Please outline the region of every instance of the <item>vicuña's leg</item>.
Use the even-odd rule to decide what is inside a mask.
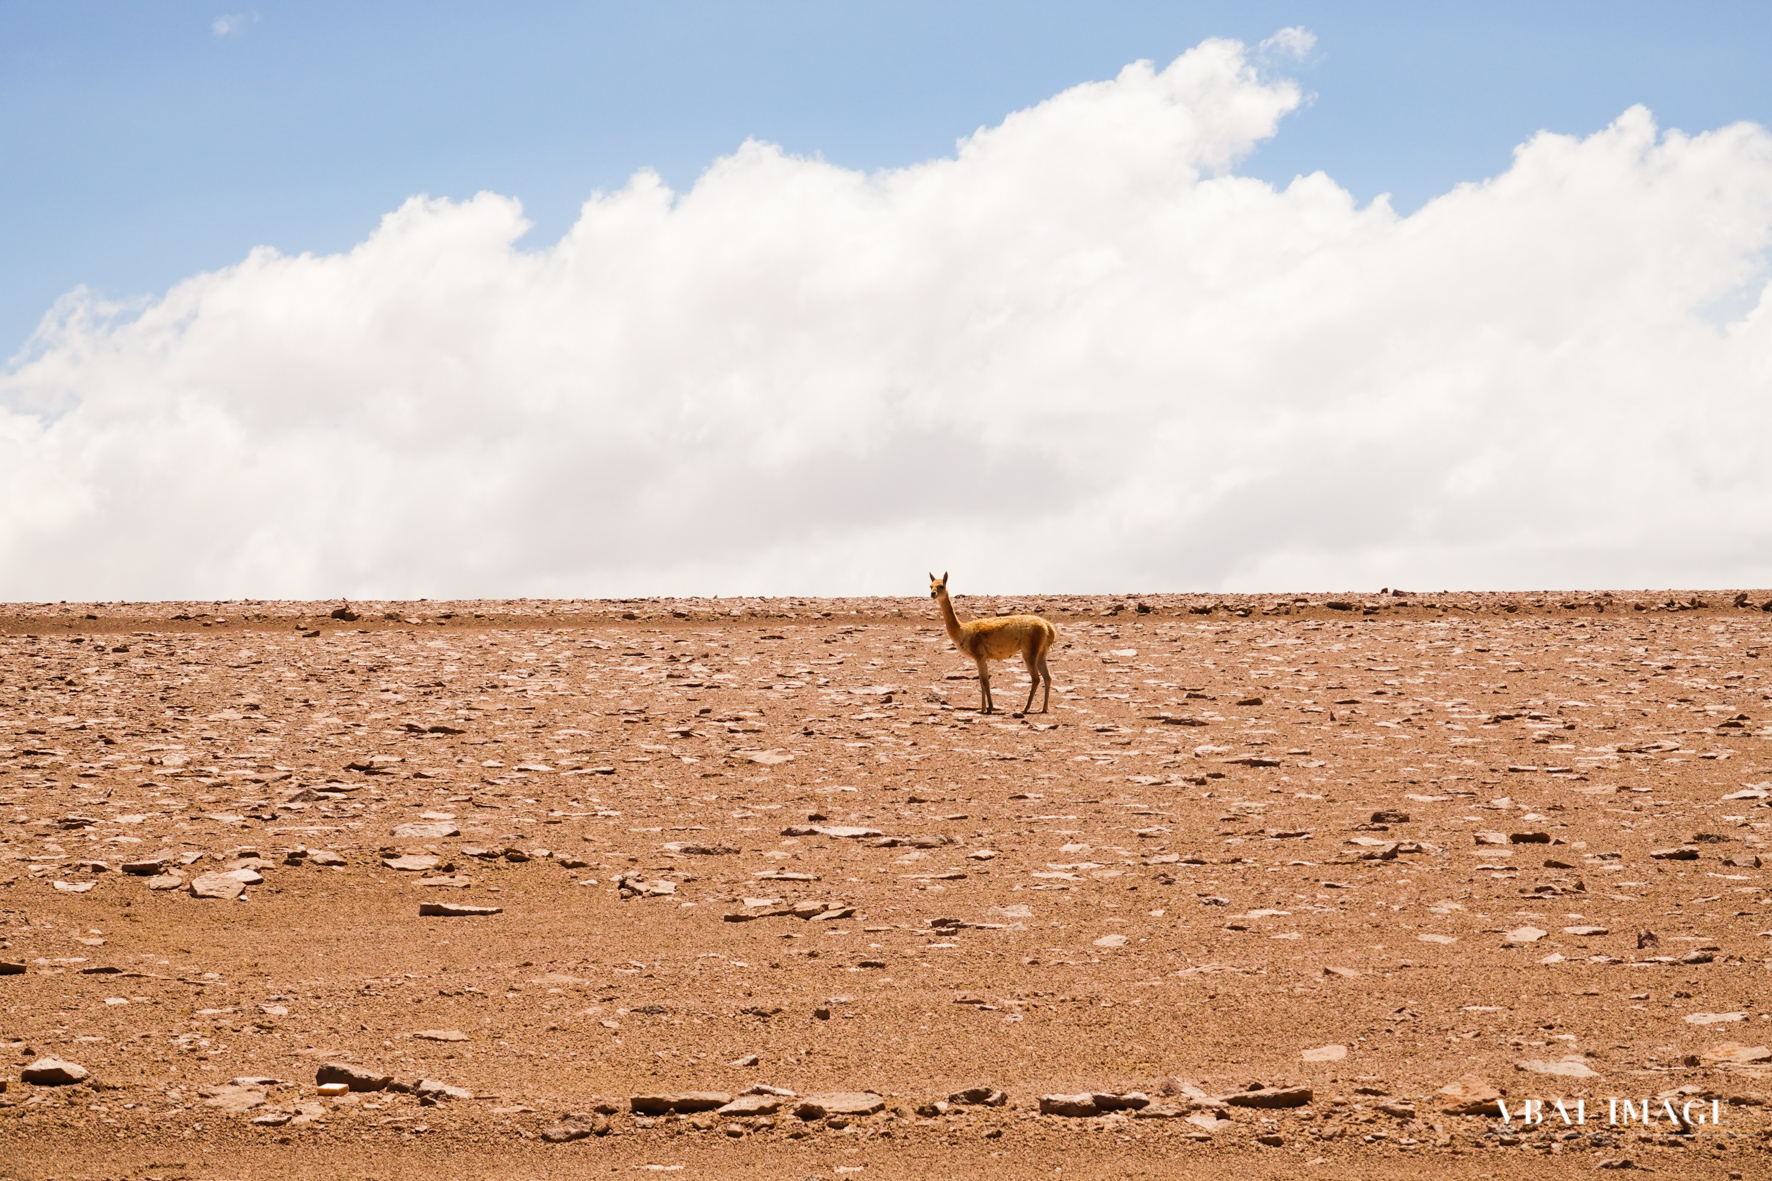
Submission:
[[[1040,649],[1038,660],[1040,671],[1045,683],[1045,689],[1041,713],[1046,713],[1049,709],[1050,694],[1052,686],[1052,676],[1047,661],[1047,654],[1050,644],[1050,639]]]
[[[1041,681],[1038,669],[1038,651],[1037,646],[1031,646],[1023,652],[1023,658],[1031,679],[1029,695],[1021,713],[1023,716],[1031,711],[1032,698],[1039,688]]]
[[[981,689],[981,712],[988,714],[993,712],[993,703],[990,686],[988,663],[986,659],[978,657],[976,661]]]

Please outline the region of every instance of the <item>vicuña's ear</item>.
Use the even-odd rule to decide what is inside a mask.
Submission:
[[[948,580],[948,575],[945,571],[941,580],[944,584]]]
[[[935,576],[930,572],[929,577],[930,581],[933,582],[935,581]]]

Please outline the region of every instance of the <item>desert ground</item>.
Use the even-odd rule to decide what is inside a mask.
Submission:
[[[21,1178],[558,1177],[656,1172],[687,1177],[1539,1177],[1635,1167],[1700,1179],[1772,1177],[1772,898],[1761,862],[1772,824],[1772,592],[977,597],[955,582],[961,617],[1037,610],[1058,626],[1050,713],[979,715],[977,681],[926,598],[336,603],[18,604],[0,607],[0,967],[0,1176]],[[1028,681],[1017,661],[993,669],[998,706],[1020,707]]]

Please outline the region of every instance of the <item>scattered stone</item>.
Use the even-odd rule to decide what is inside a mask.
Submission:
[[[882,836],[880,830],[859,826],[805,825],[789,825],[782,830],[783,836],[822,836],[832,838],[845,838],[856,839]]]
[[[1551,840],[1550,835],[1546,832],[1516,832],[1508,834],[1508,843],[1513,844],[1549,844]]]
[[[267,1099],[267,1091],[261,1087],[225,1084],[198,1088],[198,1094],[205,1105],[219,1108],[231,1114],[242,1114],[263,1104]]]
[[[1693,1013],[1684,1017],[1683,1021],[1690,1024],[1703,1025],[1743,1021],[1748,1015],[1744,1012],[1727,1012],[1725,1013]]]
[[[1684,861],[1698,860],[1699,852],[1696,847],[1688,845],[1652,851],[1649,856],[1654,859]]]
[[[85,1067],[75,1063],[50,1057],[41,1057],[21,1070],[20,1078],[23,1083],[42,1086],[58,1086],[79,1084],[88,1080],[90,1073]]]
[[[1152,1103],[1144,1107],[1136,1109],[1132,1114],[1134,1119],[1174,1119],[1187,1117],[1191,1109],[1180,1105],[1164,1103]]]
[[[244,892],[246,883],[242,881],[231,872],[201,874],[191,880],[188,887],[190,895],[199,898],[228,900],[239,899]]]
[[[185,880],[182,875],[175,873],[170,873],[158,875],[150,878],[145,884],[149,890],[156,891],[176,890],[185,885]]]
[[[476,906],[452,903],[422,903],[419,907],[419,916],[424,917],[466,917],[492,915],[502,913],[502,907],[492,906]]]
[[[1585,926],[1571,926],[1563,928],[1564,933],[1580,937],[1596,937],[1610,934],[1609,928],[1601,926],[1587,925]]]
[[[637,897],[668,897],[676,894],[676,883],[665,879],[647,879],[644,875],[636,873],[619,874],[614,880],[621,898],[625,900]]]
[[[1445,1097],[1441,1105],[1442,1110],[1448,1114],[1497,1116],[1501,1115],[1500,1102],[1504,1093],[1474,1074],[1467,1074],[1439,1089],[1437,1094]]]
[[[952,1104],[988,1106],[992,1107],[1003,1106],[1007,1103],[1007,1094],[1002,1090],[986,1086],[969,1088],[949,1096],[948,1102]]]
[[[420,1096],[438,1100],[445,1099],[470,1100],[475,1097],[472,1091],[433,1080],[422,1080],[415,1085],[414,1092]]]
[[[1308,1087],[1293,1087],[1259,1087],[1240,1092],[1231,1093],[1222,1097],[1226,1105],[1268,1109],[1300,1107],[1310,1104],[1314,1091]]]
[[[1504,941],[1510,944],[1520,944],[1536,942],[1541,939],[1548,933],[1543,930],[1528,925],[1505,932]]]
[[[1321,1062],[1340,1061],[1345,1059],[1347,1055],[1347,1046],[1337,1044],[1330,1044],[1324,1046],[1303,1050],[1301,1056],[1303,1060],[1309,1062]]]
[[[387,868],[403,872],[423,872],[435,869],[440,863],[442,858],[432,855],[404,855],[396,857],[383,857],[382,864]]]
[[[540,1134],[540,1138],[546,1143],[561,1143],[570,1142],[590,1137],[592,1133],[589,1127],[572,1124],[557,1124],[546,1129]]]
[[[1233,1121],[1219,1116],[1208,1111],[1199,1111],[1185,1116],[1186,1122],[1209,1133],[1231,1130],[1237,1126]]]
[[[1392,1100],[1378,1104],[1377,1109],[1386,1114],[1398,1119],[1414,1119],[1417,1113],[1413,1101],[1403,1100]]]
[[[1040,1114],[1070,1117],[1089,1117],[1099,1114],[1100,1110],[1092,1093],[1080,1093],[1078,1094],[1054,1094],[1039,1096],[1038,1101]]]
[[[745,1094],[716,1109],[716,1114],[731,1117],[744,1117],[776,1114],[787,1100],[779,1096],[771,1094]]]
[[[871,1092],[850,1093],[846,1092],[811,1094],[796,1105],[793,1114],[803,1120],[813,1120],[835,1116],[865,1116],[874,1114],[884,1109],[885,1101],[883,1097]]]
[[[163,873],[167,867],[174,863],[170,855],[161,855],[152,858],[122,862],[119,870],[126,875],[150,877]]]
[[[455,1030],[423,1030],[413,1032],[410,1036],[416,1039],[438,1042],[464,1042],[470,1039],[467,1034]]]
[[[320,1066],[316,1072],[316,1084],[321,1087],[342,1085],[351,1092],[378,1092],[386,1089],[393,1080],[391,1076],[379,1074],[367,1068],[344,1063],[330,1062]]]
[[[1529,1072],[1569,1078],[1595,1078],[1600,1077],[1598,1073],[1590,1069],[1580,1057],[1570,1056],[1559,1060],[1522,1060],[1515,1063],[1516,1069]]]
[[[733,1096],[727,1093],[705,1092],[650,1094],[632,1096],[629,1101],[630,1109],[636,1113],[644,1115],[660,1115],[675,1112],[684,1114],[707,1111],[716,1111],[733,1101]]]
[[[1772,1062],[1772,1050],[1765,1046],[1749,1046],[1742,1043],[1730,1041],[1717,1044],[1706,1050],[1701,1057],[1705,1065],[1747,1065]]]
[[[1126,946],[1132,940],[1126,935],[1112,934],[1093,940],[1093,946],[1105,948],[1116,948]]]
[[[310,864],[326,867],[342,866],[346,864],[346,859],[336,852],[323,850],[309,852],[307,859]]]

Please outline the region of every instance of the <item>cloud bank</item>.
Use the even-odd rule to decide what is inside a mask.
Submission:
[[[954,157],[867,175],[749,141],[679,194],[644,172],[619,191],[594,195],[559,243],[530,251],[516,200],[409,200],[348,254],[290,257],[265,249],[129,309],[71,293],[0,377],[0,598],[916,593],[930,568],[969,592],[1772,585],[1772,317],[1764,259],[1772,229],[1772,134],[1750,123],[1692,136],[1660,130],[1640,107],[1586,139],[1540,133],[1499,177],[1459,187],[1403,218],[1381,200],[1363,207],[1320,172],[1278,189],[1233,171],[1302,99],[1239,43],[1210,40],[1160,70],[1144,62],[1015,114],[959,143]]]

